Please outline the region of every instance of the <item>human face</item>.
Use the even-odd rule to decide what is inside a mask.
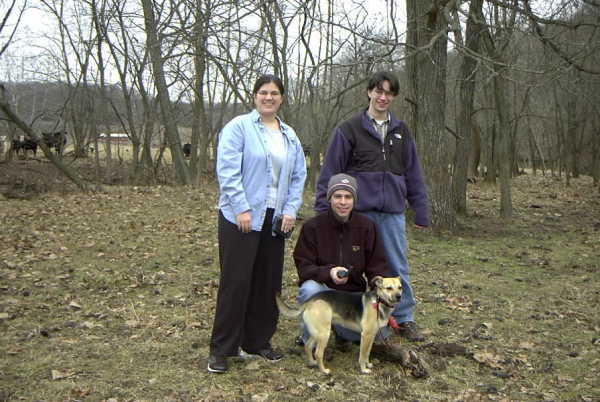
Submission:
[[[283,96],[275,83],[270,82],[261,86],[254,96],[254,101],[257,111],[263,116],[272,116],[276,115],[283,101]]]
[[[389,109],[392,103],[396,96],[390,91],[390,85],[389,81],[383,81],[380,88],[376,87],[371,90],[368,90],[367,93],[370,101],[369,104],[369,114],[376,118],[383,120],[387,118],[388,109]]]
[[[331,195],[330,202],[332,210],[337,219],[344,222],[348,220],[353,209],[354,203],[354,198],[351,192],[346,190],[341,189],[337,190]]]

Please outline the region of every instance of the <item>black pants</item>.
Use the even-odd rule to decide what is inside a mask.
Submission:
[[[211,355],[232,356],[237,355],[239,346],[246,352],[255,352],[270,346],[270,341],[276,330],[279,314],[275,301],[275,294],[281,291],[284,251],[284,242],[282,238],[272,236],[272,226],[273,210],[268,208],[261,232],[253,231],[246,233],[239,231],[236,225],[230,222],[220,212],[218,228],[219,235],[220,279],[216,309],[210,346]]]

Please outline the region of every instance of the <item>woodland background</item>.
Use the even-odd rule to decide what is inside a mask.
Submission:
[[[329,137],[336,124],[366,104],[365,81],[375,70],[391,70],[401,76],[402,90],[394,112],[407,121],[416,138],[431,193],[434,224],[439,227],[454,227],[457,214],[466,212],[466,180],[482,177],[489,182],[499,182],[501,193],[499,212],[504,219],[512,216],[511,177],[526,168],[571,179],[582,174],[593,176],[596,189],[600,170],[599,47],[600,4],[594,0],[569,1],[495,0],[324,1],[122,0],[44,1],[6,0],[1,3],[5,16],[0,27],[0,74],[5,90],[1,106],[9,118],[2,121],[2,133],[8,139],[54,129],[67,130],[74,157],[86,157],[90,148],[97,149],[100,133],[126,133],[131,143],[127,180],[133,183],[158,183],[156,166],[162,162],[163,152],[152,153],[153,144],[167,150],[175,182],[197,186],[212,173],[217,133],[230,118],[251,108],[250,87],[257,76],[268,71],[282,77],[288,90],[282,117],[296,128],[309,155],[311,189],[314,184]],[[118,159],[109,145],[104,154],[96,153],[95,163],[110,175]],[[24,21],[35,11],[44,33],[34,36]],[[50,159],[83,188],[88,185],[57,158]],[[186,160],[180,147],[185,141],[192,144],[191,160]],[[8,145],[4,145],[5,158],[11,158]]]

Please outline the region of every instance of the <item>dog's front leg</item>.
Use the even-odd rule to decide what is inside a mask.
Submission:
[[[376,332],[374,331],[363,331],[361,335],[361,339],[359,360],[359,364],[361,372],[365,374],[371,373],[372,364],[369,360],[372,347],[375,338]]]

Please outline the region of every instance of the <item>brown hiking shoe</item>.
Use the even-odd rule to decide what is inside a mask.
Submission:
[[[398,328],[394,328],[394,332],[398,335],[403,337],[412,342],[422,342],[425,340],[425,336],[420,332],[416,323],[411,321],[398,324]]]

